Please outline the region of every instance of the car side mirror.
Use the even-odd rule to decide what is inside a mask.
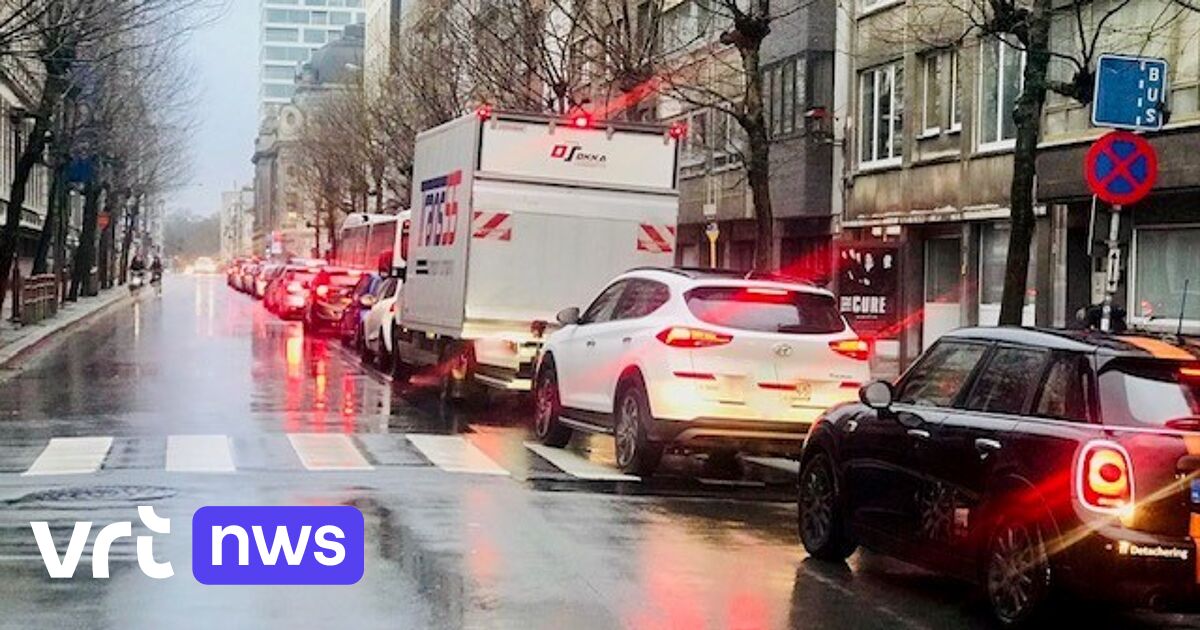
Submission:
[[[375,296],[367,294],[360,297],[359,300],[360,305],[365,308],[371,308],[378,302]]]
[[[862,387],[859,392],[860,401],[865,405],[870,408],[877,411],[886,411],[890,409],[894,401],[895,393],[894,389],[891,383],[883,380],[878,380],[869,383]]]
[[[563,326],[569,326],[579,323],[580,317],[580,311],[578,307],[570,307],[559,312],[556,317],[557,321]]]

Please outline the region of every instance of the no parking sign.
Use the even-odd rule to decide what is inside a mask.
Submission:
[[[1113,131],[1103,136],[1092,145],[1085,158],[1085,176],[1090,190],[1101,200],[1114,205],[1129,205],[1141,200],[1151,191],[1156,180],[1158,168],[1157,157],[1153,147],[1143,138],[1127,131]]]

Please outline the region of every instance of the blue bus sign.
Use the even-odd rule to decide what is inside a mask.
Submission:
[[[1156,131],[1162,128],[1168,90],[1167,78],[1168,66],[1166,61],[1156,58],[1109,54],[1103,54],[1098,58],[1092,114],[1092,122],[1094,126],[1143,131]]]

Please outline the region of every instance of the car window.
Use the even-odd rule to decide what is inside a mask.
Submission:
[[[970,410],[1012,414],[1024,413],[1028,402],[1034,394],[1041,379],[1044,367],[1049,355],[1048,351],[1038,349],[1001,347],[995,351],[981,372],[963,406]]]
[[[395,295],[398,282],[395,278],[389,278],[385,282],[380,291],[382,298],[386,299],[394,296]]]
[[[1200,365],[1166,360],[1121,358],[1107,362],[1097,378],[1102,418],[1105,425],[1161,428],[1166,427],[1194,430],[1200,419]]]
[[[621,295],[628,282],[623,280],[611,285],[602,292],[588,308],[580,321],[581,324],[591,324],[609,321],[619,301]]]
[[[622,295],[612,317],[613,320],[633,319],[648,316],[657,310],[668,301],[670,293],[668,287],[661,283],[649,280],[637,279],[632,281]]]
[[[353,291],[354,297],[359,297],[368,293],[369,293],[373,282],[372,276],[365,275],[360,278]]]
[[[987,350],[987,346],[982,344],[951,341],[941,341],[925,355],[906,377],[897,398],[900,403],[931,406],[948,406],[953,403]]]
[[[1040,385],[1041,390],[1038,401],[1034,408],[1035,415],[1050,418],[1081,422],[1088,422],[1089,394],[1088,376],[1090,372],[1086,358],[1080,355],[1071,353],[1058,353],[1053,358],[1045,377]]]
[[[689,291],[685,297],[688,309],[700,320],[713,325],[750,331],[792,334],[828,334],[845,331],[845,324],[832,297],[824,294],[769,288],[724,286],[720,287],[701,287]]]

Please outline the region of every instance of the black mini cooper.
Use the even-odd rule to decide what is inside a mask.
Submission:
[[[1184,341],[1141,336],[1009,328],[964,329],[941,338],[896,383],[872,382],[860,390],[860,401],[831,409],[814,425],[802,457],[798,516],[803,545],[816,558],[841,561],[859,545],[982,584],[995,617],[1005,625],[1021,624],[1036,616],[1057,589],[1132,606],[1169,610],[1192,609],[1200,597],[1200,348]]]

